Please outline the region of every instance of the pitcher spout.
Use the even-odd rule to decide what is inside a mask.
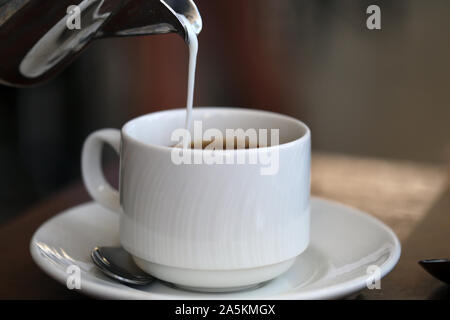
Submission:
[[[190,23],[198,35],[202,28],[202,20],[199,12],[194,2],[190,0],[127,0],[122,9],[109,19],[96,35],[97,38],[111,37],[134,36],[173,33],[179,34],[183,39],[187,40],[186,23]]]

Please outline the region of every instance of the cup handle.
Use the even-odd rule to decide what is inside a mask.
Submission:
[[[114,129],[102,129],[90,134],[84,143],[82,150],[82,175],[84,183],[89,193],[93,199],[105,207],[110,209],[117,213],[121,212],[119,192],[108,183],[105,178],[101,166],[101,153],[104,142],[108,144],[120,155],[120,147],[121,135],[120,130]]]

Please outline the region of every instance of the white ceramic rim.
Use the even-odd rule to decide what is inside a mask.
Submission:
[[[343,297],[363,289],[366,285],[367,276],[364,275],[348,281],[327,287],[307,292],[288,292],[272,296],[257,298],[257,300],[298,300],[307,299],[311,300],[320,299],[331,299]],[[82,293],[97,298],[101,297],[105,299],[131,299],[139,300],[143,299],[152,300],[197,300],[179,296],[159,293],[143,292],[128,286],[127,297],[124,298],[123,289],[118,287],[109,286],[88,281],[81,281]],[[389,236],[394,244],[393,250],[391,256],[380,266],[381,272],[381,277],[383,277],[391,271],[397,263],[401,254],[401,246],[400,242],[392,229],[376,218],[356,208],[330,200],[318,197],[311,197],[321,201],[345,208],[348,212],[368,221],[376,225]],[[63,284],[66,284],[67,275],[64,271],[42,258],[37,248],[34,244],[37,233],[54,219],[68,210],[82,207],[92,205],[94,202],[89,202],[65,210],[48,220],[37,229],[32,238],[30,244],[30,249],[31,255],[36,264],[51,277]],[[215,299],[209,296],[208,299]]]
[[[288,148],[294,144],[303,142],[310,139],[311,133],[309,127],[304,123],[296,118],[279,113],[263,110],[247,108],[218,106],[206,107],[198,107],[194,108],[193,113],[200,112],[221,112],[246,113],[262,114],[294,123],[303,129],[306,132],[301,136],[288,142],[282,143],[275,146],[245,149],[234,149],[214,150],[217,152],[222,153],[222,152],[226,153],[255,152],[269,150],[276,148]],[[148,142],[144,142],[132,136],[127,132],[128,128],[138,121],[148,117],[160,116],[165,114],[177,112],[186,112],[186,108],[178,108],[174,109],[164,110],[154,112],[139,116],[130,120],[124,124],[121,130],[122,139],[125,139],[143,147],[155,149],[159,149],[161,151],[171,151],[173,147],[155,144]],[[201,153],[207,150],[193,149],[189,149],[189,152],[196,153]]]

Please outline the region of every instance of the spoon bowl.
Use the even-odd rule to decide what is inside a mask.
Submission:
[[[420,260],[418,263],[430,274],[436,278],[448,284],[450,284],[450,260],[448,259],[428,259],[426,260]]]
[[[129,285],[146,285],[154,280],[154,278],[140,269],[134,262],[130,254],[121,247],[95,247],[91,253],[92,262],[106,275],[111,278],[126,284]]]

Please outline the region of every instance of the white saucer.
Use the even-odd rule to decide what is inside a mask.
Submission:
[[[371,274],[366,272],[370,265],[378,265],[381,276],[385,276],[398,262],[401,250],[399,241],[393,231],[378,220],[358,210],[327,200],[311,198],[311,242],[307,250],[299,256],[292,267],[281,276],[257,288],[231,293],[201,293],[184,290],[156,281],[145,287],[130,287],[114,281],[105,276],[95,267],[90,258],[90,250],[96,246],[114,246],[119,244],[118,233],[118,216],[94,203],[86,203],[63,212],[46,222],[36,232],[31,241],[30,248],[33,259],[49,275],[65,285],[68,277],[67,267],[74,264],[78,265],[81,271],[81,292],[94,297],[113,299],[169,299],[173,300],[186,299],[326,299],[343,297],[365,288],[367,280]]]

